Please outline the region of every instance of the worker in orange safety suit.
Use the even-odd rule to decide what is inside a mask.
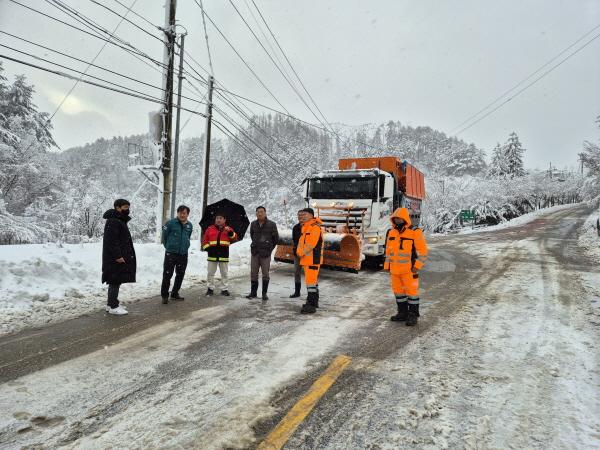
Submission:
[[[391,321],[406,321],[407,326],[416,326],[419,315],[419,272],[423,267],[427,258],[428,251],[423,232],[420,228],[412,225],[409,213],[406,208],[399,208],[391,215],[392,229],[388,231],[386,239],[386,257],[383,270],[389,270],[392,290],[395,296],[398,310],[397,314],[391,317]]]
[[[310,207],[303,210],[303,221],[301,229],[301,235],[297,247],[296,253],[300,260],[300,265],[304,268],[305,282],[308,293],[306,302],[302,307],[300,312],[303,314],[313,314],[319,306],[319,299],[318,278],[320,267],[323,261],[323,252],[324,242],[321,228],[322,222],[318,217],[314,218],[314,210]]]

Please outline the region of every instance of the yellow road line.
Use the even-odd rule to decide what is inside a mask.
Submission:
[[[327,392],[351,361],[350,357],[339,354],[320,377],[316,380],[308,391],[293,407],[279,423],[275,428],[258,447],[259,450],[277,450],[281,449],[293,434],[297,428],[313,409],[322,396]]]

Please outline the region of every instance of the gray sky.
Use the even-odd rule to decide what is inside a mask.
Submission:
[[[460,2],[380,0],[367,2],[355,0],[255,0],[304,82],[329,121],[355,125],[392,119],[414,126],[425,125],[448,132],[600,23],[600,0],[574,0],[504,1],[464,0]],[[574,166],[583,140],[598,140],[600,132],[594,122],[600,111],[600,37],[515,99],[459,136],[488,151],[515,130],[527,150],[525,162],[528,167]],[[62,148],[89,142],[96,138],[145,132],[148,127],[148,111],[156,108],[154,104],[80,84],[54,119],[55,137]],[[315,121],[263,52],[227,0],[204,0],[205,8],[216,23],[290,112],[308,121]],[[102,41],[50,21],[7,0],[0,0],[0,29],[90,61],[102,46]],[[207,23],[216,78],[232,90],[276,108],[280,108],[251,75],[211,25]],[[43,110],[52,111],[74,82],[4,60],[5,75],[24,73],[37,89],[36,102]],[[162,75],[109,43],[95,63],[159,86]],[[207,69],[208,65],[200,10],[192,0],[179,0],[177,18],[189,30],[185,49]],[[116,33],[155,58],[162,60],[161,43],[124,22]],[[120,19],[87,0],[63,0],[111,31]],[[138,0],[133,10],[159,25],[164,22],[163,0]],[[0,43],[42,56],[45,51],[0,34]],[[55,16],[72,21],[43,0],[18,0]],[[159,92],[93,69],[89,72],[158,96]],[[200,135],[203,130],[203,118],[193,117],[182,136]],[[257,29],[247,6],[251,0],[233,0],[250,24]],[[82,70],[85,66],[47,52],[45,58]],[[106,6],[125,12],[114,0],[101,0]],[[132,14],[126,16],[149,30],[149,26]],[[3,48],[1,53],[32,61]],[[184,100],[184,106],[194,109],[196,105]],[[133,0],[120,0],[128,6]]]

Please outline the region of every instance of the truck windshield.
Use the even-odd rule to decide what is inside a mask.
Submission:
[[[319,199],[376,199],[377,194],[376,177],[336,177],[334,178],[327,178],[309,179],[309,185],[308,194],[310,198]]]

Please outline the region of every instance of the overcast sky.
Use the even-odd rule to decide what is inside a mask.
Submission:
[[[576,0],[502,1],[464,0],[459,2],[380,0],[255,0],[303,81],[329,121],[356,125],[393,119],[413,126],[424,125],[448,132],[600,24],[600,0]],[[488,151],[498,142],[504,142],[511,131],[518,133],[526,149],[526,166],[544,168],[551,162],[559,167],[574,166],[583,141],[600,139],[595,119],[600,113],[600,37],[548,75],[494,113],[458,136]],[[156,104],[80,84],[54,119],[54,135],[61,148],[82,144],[98,137],[142,133],[148,129],[148,113]],[[314,119],[263,52],[227,0],[204,0],[206,11],[281,102],[294,115],[314,123]],[[104,42],[56,23],[7,0],[0,0],[0,29],[90,61]],[[212,26],[207,24],[215,77],[231,90],[280,109],[236,56]],[[40,108],[51,113],[74,82],[5,60],[5,74],[10,78],[23,72],[36,87],[36,102]],[[193,0],[179,0],[177,15],[180,24],[187,27],[186,50],[205,67],[209,68],[200,10]],[[95,63],[160,87],[161,74],[109,43]],[[157,59],[162,60],[161,43],[123,21],[116,34]],[[112,31],[120,19],[88,0],[62,0]],[[86,66],[0,34],[0,43],[82,70]],[[133,10],[159,26],[165,21],[162,0],[137,0]],[[157,96],[160,91],[92,69],[90,73]],[[72,21],[44,0],[18,0],[63,20]],[[203,133],[203,118],[193,116],[183,133],[184,137]],[[233,0],[252,26],[257,29],[249,10],[250,0]],[[113,0],[99,1],[122,13],[126,10]],[[150,26],[131,13],[127,17],[149,30]],[[33,61],[2,47],[2,54]],[[600,32],[600,28],[578,44],[583,44]],[[183,105],[194,110],[195,104],[186,100]],[[120,0],[129,7],[134,0]],[[183,91],[187,95],[199,98],[198,94]],[[183,113],[184,122],[190,114]]]

